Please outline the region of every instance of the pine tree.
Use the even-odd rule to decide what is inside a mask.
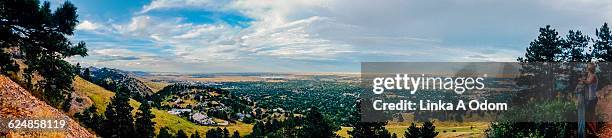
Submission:
[[[216,136],[220,138],[225,138],[224,135],[223,130],[219,127],[217,127],[215,131],[216,131]]]
[[[223,137],[225,138],[229,138],[230,137],[230,133],[228,129],[226,128],[224,128],[223,131]]]
[[[83,79],[88,81],[93,82],[93,80],[91,78],[91,73],[89,68],[85,68],[82,75],[81,75]]]
[[[568,75],[569,79],[564,83],[568,84],[566,89],[573,90],[577,87],[578,83],[577,81],[582,75],[580,70],[582,70],[580,64],[586,62],[591,62],[592,58],[592,54],[588,54],[587,49],[591,47],[589,47],[589,43],[590,37],[583,35],[581,31],[576,31],[570,30],[566,36],[565,43],[562,48],[563,53],[561,57],[562,57],[564,62],[556,64],[566,64],[569,68],[562,68],[562,72],[567,75]],[[564,93],[564,95],[568,95],[571,93]]]
[[[366,137],[370,137],[387,138],[391,137],[390,133],[384,126],[388,123],[386,122],[362,122],[361,119],[361,102],[359,102],[363,100],[359,100],[356,104],[356,109],[357,109],[353,114],[353,130],[348,132],[348,134],[352,137],[359,138]]]
[[[157,138],[173,138],[173,135],[169,132],[169,128],[165,127],[161,128],[158,135],[157,134]]]
[[[82,67],[81,67],[80,63],[77,63],[75,67],[75,74],[78,74],[76,75],[81,74]]]
[[[211,129],[206,132],[206,138],[226,138],[222,136],[225,134],[223,134],[223,130],[221,128],[217,127],[216,129]]]
[[[151,106],[147,103],[142,103],[139,108],[140,112],[136,113],[136,117],[135,128],[136,132],[139,136],[137,137],[146,138],[151,138],[155,137],[154,128],[155,124],[156,123],[151,120],[155,118],[155,114],[154,116],[151,111]]]
[[[71,101],[72,101],[73,98],[72,95],[68,95],[70,96],[67,96],[67,99],[63,101],[62,106],[62,108],[61,109],[65,112],[69,112],[72,105]]]
[[[427,121],[425,122],[424,122],[422,127],[421,128],[421,134],[423,138],[432,138],[436,137],[439,133],[440,132],[436,132],[435,127],[431,121]]]
[[[102,134],[107,136],[106,137],[135,137],[134,128],[134,120],[131,112],[133,109],[129,103],[129,92],[125,87],[120,87],[117,91],[115,96],[111,99],[111,103],[107,106],[105,114],[106,118],[105,125],[107,133]]]
[[[517,61],[524,62],[551,62],[560,61],[559,55],[563,53],[561,48],[565,41],[559,36],[558,32],[549,25],[545,26],[547,27],[539,29],[540,34],[535,40],[531,42],[529,47],[526,48],[526,52],[524,57],[519,57]]]
[[[420,129],[421,128],[416,127],[415,123],[411,123],[411,124],[407,129],[407,131],[405,131],[404,137],[409,138],[420,138],[418,137],[422,136]]]
[[[597,39],[594,41],[594,45],[593,54],[597,59],[604,61],[612,61],[612,32],[609,27],[607,23],[604,23],[604,25],[596,31],[596,35]]]
[[[521,93],[521,95],[526,95],[515,100],[525,100],[525,98],[535,97],[533,96],[544,98],[554,96],[554,85],[556,73],[560,72],[558,64],[543,64],[546,63],[550,63],[563,61],[563,48],[566,43],[559,35],[558,32],[549,25],[544,28],[540,28],[538,37],[530,43],[529,47],[527,47],[524,57],[519,57],[517,60],[522,63],[530,63],[528,64],[524,64],[520,70],[521,74],[534,74],[527,76],[520,76],[517,80],[517,85],[531,88],[530,91],[538,93]]]
[[[233,132],[232,138],[240,138],[240,135],[238,131],[237,130]]]
[[[591,60],[591,55],[587,53],[586,52],[587,48],[589,48],[589,42],[590,38],[587,36],[583,35],[581,31],[576,31],[570,30],[566,36],[565,42],[562,48],[563,53],[561,57],[563,58],[563,61],[570,62],[587,62]]]
[[[264,124],[260,121],[257,121],[253,127],[252,131],[251,136],[257,137],[258,136],[265,136],[265,128]]]
[[[410,126],[405,132],[404,137],[411,138],[433,138],[435,137],[440,133],[435,131],[435,127],[431,121],[427,121],[425,122],[424,122],[422,127],[415,127],[417,126],[413,123],[412,122]]]
[[[63,59],[78,55],[83,56],[87,56],[87,50],[83,41],[75,44],[67,37],[73,34],[76,24],[78,23],[76,11],[77,8],[70,2],[65,2],[59,6],[55,11],[51,11],[51,5],[48,1],[41,4],[38,0],[4,0],[0,2],[1,11],[0,14],[0,49],[8,49],[0,51],[0,70],[4,73],[18,71],[16,62],[17,58],[25,63],[24,78],[28,89],[32,89],[34,84],[36,84],[43,93],[42,99],[51,105],[57,107],[64,103],[73,90],[72,85],[74,74],[74,67]],[[32,80],[34,74],[40,75],[43,79],[33,83]]]
[[[314,107],[312,107],[308,112],[306,117],[305,119],[305,123],[302,129],[302,137],[323,138],[337,137],[338,136],[334,133],[340,128],[332,125],[332,123],[319,112],[318,108]]]
[[[188,138],[187,134],[182,130],[179,130],[177,133],[177,138]]]
[[[604,23],[604,25],[596,31],[596,35],[597,39],[594,40],[594,48],[592,52],[595,59],[599,61],[606,61],[604,62],[598,63],[599,66],[603,66],[604,69],[602,70],[600,84],[609,84],[612,80],[612,71],[610,70],[609,70],[612,66],[609,62],[611,62],[612,60],[612,32],[609,27],[607,23]]]
[[[201,138],[201,137],[198,131],[195,132],[195,133],[190,136],[190,138]]]

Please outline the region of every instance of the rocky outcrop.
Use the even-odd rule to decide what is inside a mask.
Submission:
[[[0,132],[0,137],[6,135],[9,137],[52,137],[83,138],[96,137],[94,135],[79,125],[79,123],[73,120],[59,110],[46,104],[45,102],[38,99],[32,95],[25,89],[5,76],[0,75],[0,118],[51,118],[64,118],[67,122],[67,128],[63,131],[19,131],[5,130],[4,132]]]

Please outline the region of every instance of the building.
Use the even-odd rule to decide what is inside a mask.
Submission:
[[[211,118],[206,115],[200,113],[196,113],[191,116],[191,120],[192,120],[196,123],[200,124],[201,125],[212,125],[216,123],[211,119],[213,118]]]
[[[167,112],[170,114],[177,115],[187,112],[187,113],[191,113],[193,111],[190,109],[171,109],[171,110]]]

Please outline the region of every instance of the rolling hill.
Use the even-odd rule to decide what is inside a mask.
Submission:
[[[168,127],[174,133],[178,132],[178,130],[184,130],[188,134],[194,133],[196,130],[202,134],[208,130],[217,127],[207,126],[201,126],[193,123],[185,119],[179,117],[175,115],[172,115],[163,110],[153,109],[152,111],[156,118],[152,120],[156,123],[155,130],[157,134],[160,128],[164,127]],[[76,77],[74,83],[75,93],[80,94],[86,95],[93,103],[97,107],[98,113],[103,113],[107,104],[110,102],[111,98],[115,93],[107,90],[103,88],[85,80],[79,77]],[[253,126],[254,125],[239,122],[226,127],[232,132],[236,130],[242,135],[249,134]],[[136,110],[141,103],[131,99],[130,104],[136,109],[132,112],[136,112]]]
[[[113,91],[120,87],[126,87],[131,92],[131,96],[135,99],[139,101],[152,94],[153,94],[153,90],[141,80],[137,79],[134,75],[129,72],[116,69],[106,68],[101,68],[89,67],[91,77],[87,80],[108,90]]]

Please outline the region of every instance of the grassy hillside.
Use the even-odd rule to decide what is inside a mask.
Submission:
[[[153,91],[153,93],[155,93],[167,86],[171,84],[168,83],[160,82],[154,82],[149,80],[143,79],[138,79],[141,81]]]
[[[171,131],[175,133],[179,130],[183,130],[190,135],[191,134],[198,130],[201,134],[206,132],[207,130],[215,127],[203,126],[197,125],[187,120],[174,115],[172,115],[162,110],[153,109],[152,111],[156,118],[152,120],[156,123],[156,132],[158,132],[160,128],[165,127],[169,127]],[[114,96],[114,93],[94,84],[87,81],[77,76],[74,83],[75,92],[80,93],[85,93],[93,102],[96,106],[99,113],[104,113],[106,105],[110,102],[111,97]],[[250,124],[237,123],[226,127],[232,132],[236,130],[242,135],[250,134],[253,126]],[[132,112],[136,112],[136,110],[140,104],[140,103],[134,100],[130,100],[130,104],[136,109]]]

